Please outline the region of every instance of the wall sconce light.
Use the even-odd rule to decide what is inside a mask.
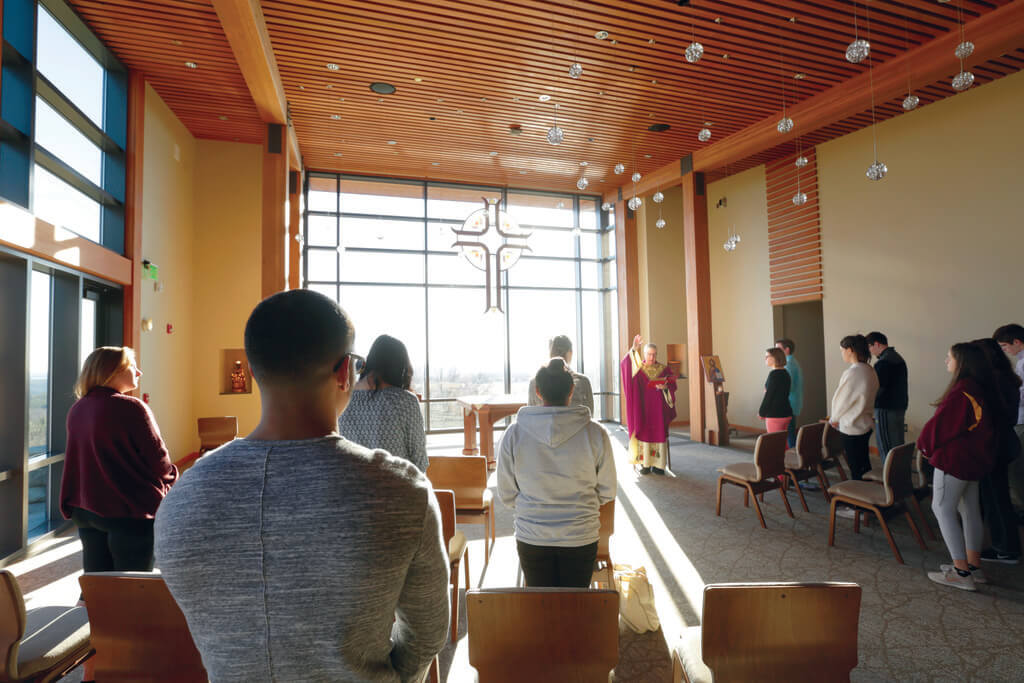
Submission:
[[[727,197],[723,197],[718,200],[716,204],[716,208],[723,208],[727,206]]]
[[[149,332],[153,330],[154,324],[152,318],[143,318],[141,322],[141,327],[144,332]]]

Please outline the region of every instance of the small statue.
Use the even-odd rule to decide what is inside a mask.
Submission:
[[[234,368],[230,374],[231,382],[231,391],[234,393],[245,393],[246,389],[246,373],[242,367],[242,363],[239,359],[234,362]]]

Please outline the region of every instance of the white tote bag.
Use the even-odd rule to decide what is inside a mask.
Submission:
[[[643,633],[647,631],[654,631],[660,629],[660,622],[655,608],[652,588],[647,578],[645,569],[641,567],[634,569],[629,565],[615,564],[614,569],[614,578],[616,589],[620,594],[619,604],[620,618],[630,629],[637,633]]]

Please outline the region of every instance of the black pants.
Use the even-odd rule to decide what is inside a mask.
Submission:
[[[518,553],[527,587],[565,587],[588,588],[591,582],[597,551],[597,542],[588,545],[575,547],[536,546],[517,541]]]
[[[117,518],[105,518],[80,508],[72,508],[72,521],[77,525],[83,548],[83,567],[85,572],[120,571],[152,571],[154,566],[153,545],[153,519]]]
[[[1007,470],[1009,463],[1004,460],[997,463],[992,472],[980,480],[979,492],[983,514],[990,531],[992,547],[1000,553],[1019,556],[1021,549],[1016,517],[1010,500]]]
[[[872,433],[869,429],[867,433],[859,435],[849,435],[840,433],[842,443],[850,470],[851,480],[861,480],[864,473],[871,469],[869,451],[870,438]]]

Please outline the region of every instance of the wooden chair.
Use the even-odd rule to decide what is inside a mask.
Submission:
[[[600,506],[599,510],[600,516],[600,527],[597,553],[591,587],[596,588],[607,588],[614,589],[613,565],[610,555],[610,538],[614,533],[614,519],[615,501],[613,500]]]
[[[911,443],[895,447],[889,452],[884,465],[884,478],[881,486],[874,482],[864,481],[845,481],[831,487],[828,492],[832,495],[829,531],[829,547],[834,545],[837,503],[844,502],[857,507],[858,511],[854,518],[854,531],[859,534],[860,522],[860,509],[874,512],[882,527],[894,555],[899,563],[903,564],[903,560],[894,540],[886,519],[902,512],[910,525],[916,539],[922,549],[927,547],[905,502],[915,494],[910,469],[915,446]]]
[[[95,656],[95,678],[99,681],[173,681],[177,683],[207,683],[208,677],[183,615],[159,574],[143,572],[102,572],[84,574],[79,580],[89,615]]]
[[[785,469],[786,473],[793,483],[804,511],[810,512],[799,483],[801,481],[817,477],[827,503],[829,499],[829,482],[824,472],[822,464],[822,434],[826,425],[822,423],[814,423],[800,427],[797,435],[796,448],[787,450],[785,456]]]
[[[850,672],[858,663],[857,643],[861,588],[855,583],[754,583],[750,584],[714,584],[706,586],[704,591],[702,625],[684,631],[681,645],[673,651],[673,682],[704,683],[762,682],[809,683],[830,683],[850,680]]]
[[[919,482],[914,488],[914,494],[907,499],[917,515],[930,539],[934,541],[938,540],[919,502],[931,495],[930,486],[923,471],[923,454],[915,450],[914,460],[916,472],[912,471],[911,476],[912,482],[917,478]],[[871,469],[862,476],[863,481],[870,481],[881,484],[884,479],[884,470]]]
[[[197,419],[200,442],[199,454],[201,454],[214,449],[236,438],[238,431],[237,417],[233,416],[207,417]]]
[[[718,469],[721,474],[718,480],[717,493],[716,515],[721,516],[722,488],[724,483],[728,483],[745,488],[744,501],[745,506],[749,506],[749,499],[753,499],[754,504],[762,529],[767,527],[756,495],[773,489],[779,490],[789,516],[794,517],[783,486],[785,471],[785,455],[787,440],[786,432],[760,434],[755,445],[754,462],[734,463]]]
[[[441,511],[442,529],[442,536],[449,555],[450,569],[451,603],[451,639],[453,643],[457,641],[459,606],[459,574],[460,562],[465,558],[464,566],[466,587],[468,590],[470,583],[470,576],[467,541],[464,533],[456,529],[456,514],[455,493],[450,490],[434,490]]]
[[[435,489],[454,491],[456,510],[456,521],[460,523],[480,523],[481,518],[485,528],[485,565],[489,560],[489,556],[496,538],[493,496],[487,485],[488,474],[486,456],[430,456],[427,475]]]
[[[841,482],[849,479],[843,465],[841,457],[844,453],[840,435],[837,429],[833,428],[830,423],[826,421],[822,437],[822,447],[823,469],[835,468],[839,476]]]
[[[44,683],[57,680],[76,667],[92,654],[88,616],[84,607],[45,606],[26,611],[23,596],[15,576],[9,570],[0,570],[0,681]]]
[[[506,588],[502,589],[474,589],[467,592],[469,636],[469,663],[478,670],[480,683],[508,683],[526,681],[533,683],[551,683],[607,681],[610,670],[618,663],[618,629],[619,595],[613,590],[554,588]]]

